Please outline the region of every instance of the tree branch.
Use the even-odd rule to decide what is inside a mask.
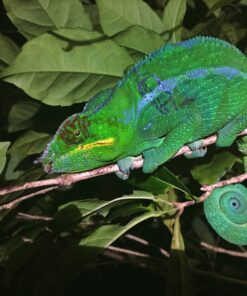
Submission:
[[[117,164],[113,164],[111,165],[99,168],[89,171],[80,173],[64,174],[54,178],[25,183],[21,185],[11,186],[4,188],[0,189],[0,197],[10,193],[28,189],[33,188],[48,186],[54,186],[46,189],[44,189],[48,191],[41,190],[35,193],[28,195],[22,197],[10,203],[0,206],[0,210],[12,208],[15,204],[21,201],[39,194],[42,194],[57,188],[61,186],[68,186],[74,183],[84,180],[112,173],[118,172],[119,168]],[[202,189],[204,191],[208,191],[201,197],[203,201],[207,197],[214,188],[224,186],[227,181],[223,181],[216,184],[209,186],[203,186]],[[202,146],[205,147],[214,144],[218,136],[214,135],[209,137],[202,140]],[[183,146],[174,156],[173,158],[185,154],[192,153],[191,149],[187,146]],[[140,169],[143,165],[143,160],[142,156],[134,157],[134,169]],[[244,174],[238,177],[232,178],[234,183],[237,183],[243,180],[247,179],[247,174]],[[247,135],[247,129],[246,129],[238,135]],[[189,202],[187,206],[193,204],[193,202]],[[186,206],[184,204],[182,207]]]
[[[35,192],[21,197],[14,200],[8,203],[4,204],[0,206],[0,212],[1,210],[12,209],[16,204],[20,203],[20,202],[33,197],[34,196],[42,194],[44,194],[55,189],[59,187],[60,186],[55,186],[51,187],[41,190]]]
[[[227,180],[224,180],[214,184],[208,186],[204,186],[200,189],[203,191],[205,191],[210,192],[216,188],[217,188],[232,184],[240,183],[247,179],[247,173],[240,175],[231,178]]]

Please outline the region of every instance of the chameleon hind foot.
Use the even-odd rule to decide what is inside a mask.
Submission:
[[[118,175],[116,176],[123,180],[127,180],[128,179],[130,174],[130,170],[133,170],[133,157],[128,157],[121,159],[117,161],[118,167],[119,167],[119,171],[114,174]]]
[[[235,118],[221,129],[221,130],[218,131],[218,135],[216,143],[217,148],[218,147],[228,147],[232,145],[236,138],[238,134],[239,133],[244,129],[246,128],[247,124],[247,113],[244,113]]]
[[[204,157],[207,152],[207,147],[203,146],[203,141],[201,140],[197,140],[199,141],[196,141],[187,145],[191,150],[192,151],[183,155],[188,159]]]
[[[144,173],[151,173],[155,171],[158,167],[156,160],[157,156],[157,152],[156,149],[151,149],[143,152],[144,160],[143,167],[142,169]]]

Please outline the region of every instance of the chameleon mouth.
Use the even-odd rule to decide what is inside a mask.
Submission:
[[[49,174],[52,172],[52,168],[53,162],[51,159],[45,166],[44,164],[44,171]]]

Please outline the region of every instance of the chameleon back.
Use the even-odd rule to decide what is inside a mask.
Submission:
[[[135,79],[140,80],[140,77],[154,73],[162,80],[177,76],[196,69],[218,67],[231,67],[243,72],[247,73],[247,59],[244,54],[240,52],[237,48],[222,40],[211,37],[195,37],[195,38],[175,44],[168,44],[146,56],[145,58],[138,62],[135,66],[130,69],[123,79],[119,81],[118,86],[124,85],[128,80]]]

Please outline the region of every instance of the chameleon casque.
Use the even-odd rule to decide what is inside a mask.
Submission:
[[[143,172],[151,173],[160,165],[169,160],[183,145],[188,144],[194,149],[191,157],[202,157],[206,151],[200,148],[200,139],[214,133],[218,135],[216,145],[220,147],[230,146],[234,141],[238,133],[247,127],[247,58],[235,47],[224,41],[210,37],[197,37],[192,39],[175,44],[168,44],[148,55],[134,65],[114,87],[102,91],[97,94],[87,103],[82,112],[72,115],[63,122],[57,132],[39,160],[43,165],[46,172],[50,173],[54,172],[63,173],[82,172],[117,162],[120,170],[117,175],[123,179],[127,178],[132,167],[132,157],[142,154],[144,158]]]

